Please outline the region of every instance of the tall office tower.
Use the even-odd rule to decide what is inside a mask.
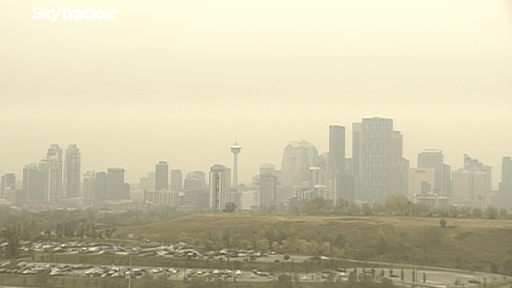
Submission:
[[[123,199],[130,199],[131,190],[131,186],[127,183],[123,183]]]
[[[140,181],[139,184],[139,188],[143,190],[147,190],[148,188],[148,179],[147,177],[143,177],[138,181]]]
[[[261,211],[266,211],[264,210],[272,206],[277,207],[277,177],[275,171],[275,165],[271,164],[260,164],[259,185],[259,204]]]
[[[168,182],[169,184],[169,171],[167,162],[163,161],[161,161],[156,165],[155,172],[155,191],[167,191],[169,187]]]
[[[107,199],[108,181],[108,176],[106,172],[97,172],[96,175],[95,186],[95,190],[94,201],[102,201]]]
[[[225,166],[216,164],[217,165],[212,166],[210,172],[209,188],[210,190],[210,208],[214,209],[214,212],[221,211],[225,208],[226,198],[227,189],[229,188],[228,175],[227,171]]]
[[[179,192],[177,191],[182,191],[182,171],[178,169],[172,169],[171,172],[171,191],[174,191]]]
[[[346,173],[345,156],[345,127],[337,125],[329,125],[329,142],[328,165],[327,173],[328,175],[328,179],[332,179],[336,177],[336,175],[342,175]]]
[[[6,174],[2,176],[1,183],[0,198],[3,198],[4,196],[4,191],[6,191],[8,189],[16,189],[16,181],[15,174],[11,173],[10,174]]]
[[[51,144],[51,146],[48,150],[46,158],[42,159],[39,163],[39,168],[43,174],[45,172],[47,178],[45,182],[46,186],[44,189],[46,190],[44,194],[46,194],[44,202],[52,204],[59,203],[62,197],[62,189],[63,181],[62,176],[63,172],[62,165],[62,149],[56,144]]]
[[[441,150],[435,149],[425,149],[420,153],[418,155],[418,168],[430,168],[435,170],[435,183],[434,190],[444,195],[449,195],[450,189],[450,170],[451,170],[449,165],[444,164],[444,156]]]
[[[93,203],[94,201],[96,189],[96,175],[95,171],[87,171],[83,176],[83,197],[84,203],[89,204]]]
[[[409,183],[408,187],[409,187],[408,195],[406,196],[412,197],[415,195],[421,195],[426,194],[429,192],[433,192],[435,184],[435,169],[431,168],[409,168],[409,178],[408,176]]]
[[[492,189],[491,186],[492,182],[492,167],[484,164],[480,162],[476,159],[472,159],[471,157],[466,154],[464,154],[464,169],[468,170],[475,169],[482,171],[487,175],[486,184],[486,189],[485,193],[489,193]]]
[[[499,184],[499,188],[500,198],[505,202],[503,206],[508,210],[510,210],[512,202],[512,157],[503,157],[502,162],[502,168],[501,181]]]
[[[155,187],[156,181],[156,173],[154,172],[149,172],[148,175],[148,190],[151,191],[155,191],[156,185]]]
[[[195,172],[191,172],[187,173],[184,183],[184,190],[188,191],[193,190],[206,188],[205,175],[205,173],[201,171],[193,171]]]
[[[233,153],[234,157],[233,180],[233,184],[232,186],[236,188],[237,186],[238,188],[237,173],[237,156],[240,152],[242,147],[240,146],[235,142],[236,143],[232,146],[231,147],[231,152]]]
[[[43,197],[42,192],[43,193],[40,181],[42,180],[39,174],[40,171],[36,163],[32,163],[25,166],[23,170],[23,202],[33,201],[44,202]]]
[[[488,178],[485,172],[480,170],[476,168],[471,168],[470,170],[462,169],[457,170],[452,173],[452,179],[453,185],[452,189],[453,193],[453,198],[458,201],[481,201],[485,199],[487,186],[487,182]]]
[[[512,158],[510,157],[503,157],[502,162],[502,176],[501,174],[502,179],[501,183],[505,184],[506,185],[510,188],[512,188]]]
[[[301,185],[303,181],[307,181],[309,178],[309,166],[315,166],[318,156],[318,152],[314,146],[305,140],[301,140],[300,142],[296,141],[290,141],[288,145],[284,149],[281,168],[281,186],[290,186]]]
[[[392,194],[396,194],[407,195],[408,191],[409,161],[403,157],[403,135],[398,131],[393,131],[393,151],[392,155],[393,159],[393,177],[392,175],[393,181]]]
[[[79,150],[75,144],[70,144],[65,152],[64,173],[64,198],[71,198],[80,197],[80,154]]]
[[[384,203],[387,197],[393,194],[393,119],[375,117],[373,118],[363,118],[361,125],[359,155],[353,154],[354,159],[360,157],[360,187],[360,199],[366,201]]]
[[[361,188],[362,168],[361,163],[362,165],[362,123],[353,123],[352,128],[352,173],[354,184],[354,199],[360,199],[362,194]]]
[[[184,181],[183,194],[183,206],[201,210],[210,208],[210,194],[205,181],[205,173],[201,171],[196,171],[187,173]]]
[[[124,169],[120,168],[108,168],[107,193],[107,199],[112,200],[126,199],[125,191],[124,174]]]

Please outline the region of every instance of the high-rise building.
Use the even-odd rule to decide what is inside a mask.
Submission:
[[[205,173],[201,171],[193,171],[195,172],[191,172],[187,173],[184,183],[184,190],[187,191],[206,188],[205,175]]]
[[[487,182],[488,178],[485,172],[475,168],[470,169],[472,170],[460,169],[452,173],[452,179],[453,185],[452,189],[453,193],[453,198],[457,201],[485,201],[486,192],[487,186]]]
[[[360,199],[362,194],[361,182],[362,176],[362,123],[353,123],[352,128],[352,175],[354,183],[354,198]]]
[[[469,170],[476,169],[485,173],[486,175],[486,189],[484,193],[488,193],[491,192],[492,188],[492,167],[487,165],[485,165],[478,160],[472,158],[468,155],[464,153],[464,169]]]
[[[397,194],[406,195],[408,192],[409,161],[403,157],[403,135],[398,131],[393,131],[393,151],[392,155],[393,159],[392,163],[393,167],[393,176],[392,174],[393,181],[392,194]]]
[[[435,170],[435,184],[433,190],[444,195],[450,195],[450,170],[451,170],[449,165],[444,164],[444,156],[441,150],[435,149],[425,149],[420,153],[418,155],[418,168],[430,168]]]
[[[96,174],[95,187],[95,192],[94,201],[102,201],[107,199],[108,181],[108,176],[106,172],[97,172]]]
[[[355,148],[353,159],[360,158],[357,167],[360,171],[359,177],[360,195],[357,197],[364,201],[382,203],[393,193],[393,119],[375,117],[373,118],[363,118],[362,120],[360,133],[360,139],[355,141],[359,142],[360,146]],[[355,162],[353,167],[356,168]]]
[[[89,204],[93,203],[95,199],[96,185],[96,175],[95,171],[87,171],[83,176],[83,200],[85,204]]]
[[[79,150],[75,144],[70,144],[65,152],[64,173],[64,198],[73,198],[80,197],[80,154]]]
[[[156,181],[156,173],[154,172],[149,172],[148,175],[148,188],[146,188],[150,191],[155,191],[156,185],[155,187]]]
[[[161,161],[156,165],[155,172],[155,190],[158,191],[165,191],[169,190],[169,184],[168,186],[169,180],[169,171],[167,162],[163,161]]]
[[[235,144],[231,146],[231,152],[232,152],[234,156],[233,181],[233,187],[238,187],[238,183],[237,174],[238,170],[237,169],[237,157],[240,152],[242,147],[240,146],[235,142]]]
[[[278,184],[277,181],[277,177],[275,173],[275,166],[272,164],[260,164],[259,185],[259,204],[261,211],[266,211],[264,210],[272,206],[277,207],[277,188]]]
[[[120,168],[108,168],[107,193],[107,199],[112,200],[127,199],[125,191],[124,174],[124,169]]]
[[[227,170],[225,166],[217,164],[211,167],[210,174],[209,186],[210,192],[210,206],[215,212],[222,211],[225,207],[227,190],[229,189],[229,179]]]
[[[329,142],[328,165],[327,173],[330,180],[336,177],[336,175],[342,175],[346,173],[345,156],[345,127],[337,125],[329,125]]]
[[[1,181],[0,198],[4,198],[4,191],[6,191],[8,189],[16,189],[16,179],[15,174],[11,173],[9,174],[7,174],[3,175]]]
[[[195,211],[199,211],[210,208],[210,193],[206,185],[205,178],[205,173],[201,171],[188,172],[184,180],[183,195],[183,206],[189,208],[193,208]]]
[[[500,198],[504,201],[503,206],[508,210],[510,210],[512,202],[512,157],[503,157],[502,161],[501,180],[499,186]]]
[[[46,158],[42,159],[39,163],[39,168],[40,172],[46,176],[46,181],[44,181],[46,185],[44,193],[44,198],[43,202],[52,204],[59,203],[62,197],[62,191],[63,181],[62,177],[63,173],[62,164],[62,149],[56,144],[51,144],[51,146],[48,150]]]
[[[182,171],[178,169],[172,169],[171,172],[171,191],[182,191]]]
[[[284,149],[281,168],[281,186],[290,186],[301,185],[303,181],[309,180],[309,166],[315,166],[318,157],[318,153],[315,147],[310,143],[304,140],[299,141],[290,141],[288,145]]]
[[[33,201],[42,202],[47,202],[45,192],[46,184],[42,181],[46,179],[45,175],[41,175],[41,171],[36,163],[32,163],[25,166],[23,170],[23,202]]]

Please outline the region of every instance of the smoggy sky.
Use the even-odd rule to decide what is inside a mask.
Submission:
[[[52,142],[64,148],[71,143],[77,144],[82,154],[82,172],[122,166],[127,182],[137,182],[161,160],[168,161],[171,168],[181,168],[185,173],[195,170],[207,171],[215,162],[232,167],[232,155],[229,149],[236,139],[243,148],[239,156],[239,179],[248,184],[261,163],[273,163],[280,168],[283,149],[290,140],[308,139],[322,153],[328,151],[328,125],[336,123],[347,127],[347,158],[351,155],[351,124],[371,115],[394,118],[394,128],[404,134],[404,155],[415,168],[417,155],[423,148],[443,149],[446,162],[455,170],[461,167],[464,152],[492,167],[494,188],[500,180],[502,156],[512,156],[512,0],[456,0],[268,1],[213,0],[151,1],[4,0],[0,4],[0,174],[13,173],[21,180],[23,165],[41,160]],[[33,7],[66,8],[75,9],[114,9],[118,11],[114,20],[34,20]]]

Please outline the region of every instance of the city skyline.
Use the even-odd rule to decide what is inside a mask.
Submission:
[[[465,168],[465,158],[470,156],[474,158],[475,161],[480,161],[493,168],[494,168],[491,186],[491,190],[498,190],[498,185],[501,180],[501,173],[502,157],[510,157],[509,154],[503,154],[498,160],[499,165],[494,166],[489,164],[492,162],[482,160],[479,156],[466,153],[462,153],[459,156],[459,163],[454,165],[445,160],[445,163],[452,167],[452,172],[456,170]],[[207,163],[204,165],[211,166],[205,169],[201,167],[189,169],[191,170],[182,169],[181,167],[188,165],[177,165],[173,166],[174,161],[170,160],[164,161],[152,161],[158,164],[156,165],[163,164],[168,165],[168,181],[168,185],[170,185],[171,170],[175,170],[177,169],[187,173],[195,171],[208,171],[214,165],[222,165],[229,169],[233,169],[233,154],[231,150],[232,146],[228,145],[225,149],[224,153],[227,154],[227,158],[231,158],[224,162]],[[111,168],[120,168],[124,169],[127,175],[132,175],[131,178],[127,177],[126,183],[130,183],[134,184],[140,182],[140,178],[148,177],[148,174],[155,173],[155,164],[154,164],[146,170],[142,170],[145,168],[139,168],[134,170],[142,171],[140,175],[133,176],[135,173],[128,168],[120,165],[109,165],[103,168],[95,167],[79,167],[79,170],[84,171],[90,171],[105,172]],[[327,127],[325,138],[327,136],[327,146],[329,146],[329,129],[334,126],[339,127],[345,127],[345,151],[346,159],[351,159],[353,151],[352,149],[353,127],[347,128],[343,125],[339,124],[332,124]],[[419,155],[423,154],[429,151],[437,151],[444,154],[443,149],[428,147],[423,148],[414,155],[403,155],[404,158],[410,161],[410,168],[421,168],[417,161]],[[251,168],[243,172],[255,170],[257,171],[253,174],[242,174],[242,181],[239,181],[239,184],[250,185],[252,181],[252,177],[259,174],[259,166],[266,162],[256,163],[256,169]],[[21,182],[23,173],[18,173],[14,170],[10,170],[0,174],[0,175],[11,174],[19,175],[17,179]],[[272,163],[272,165],[276,165],[276,169],[280,170],[282,167],[281,159],[274,162],[268,161],[265,163]],[[67,143],[50,143],[48,151],[49,151],[55,146],[64,145]],[[73,144],[68,145],[77,151],[82,149],[79,144]],[[311,145],[317,150],[317,145],[302,138],[300,141],[306,141],[306,145]],[[34,159],[20,166],[20,171],[28,164],[38,162]],[[318,149],[318,156],[329,152],[329,147],[323,151]],[[298,140],[292,139],[287,142],[285,147],[291,143]],[[282,148],[276,147],[277,151],[282,151]],[[282,152],[279,152],[279,158],[282,158]],[[247,163],[243,163],[243,167],[248,167]],[[80,180],[83,181],[83,175],[80,175]],[[391,118],[382,118],[385,119],[390,119],[393,121],[395,120]],[[373,117],[366,117],[366,119],[375,118]],[[450,159],[445,155],[444,155],[445,159]],[[358,124],[358,122],[353,122],[352,124]],[[62,162],[64,162],[64,157],[62,157]]]

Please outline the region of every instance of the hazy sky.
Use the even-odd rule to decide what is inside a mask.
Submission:
[[[404,153],[414,168],[418,152],[425,148],[442,148],[447,163],[455,170],[461,167],[464,152],[493,167],[494,188],[500,178],[501,158],[512,154],[512,0],[472,0],[278,1],[225,1],[215,0],[151,1],[3,0],[0,7],[0,174],[13,173],[21,180],[23,165],[41,160],[52,142],[64,147],[76,142],[82,154],[82,171],[122,167],[128,182],[137,182],[161,160],[185,171],[207,170],[215,163],[233,166],[229,147],[236,139],[243,148],[239,156],[239,179],[248,183],[261,163],[273,163],[280,168],[283,149],[290,140],[308,139],[322,153],[328,151],[328,125],[335,123],[347,127],[347,156],[351,155],[351,125],[362,118],[376,115],[394,118],[394,128],[404,134]],[[33,7],[66,8],[75,9],[114,9],[118,11],[114,20],[34,20]]]

